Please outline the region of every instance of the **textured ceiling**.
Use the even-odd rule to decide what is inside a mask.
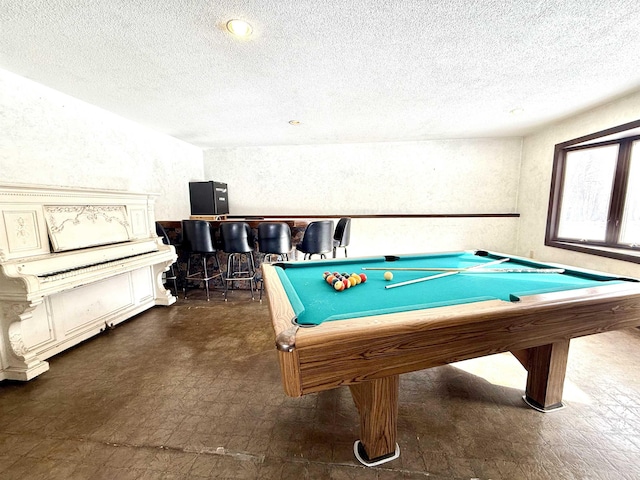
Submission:
[[[524,135],[538,127],[611,100],[640,87],[640,2],[636,0],[449,0],[443,1],[377,0],[0,0],[0,67],[201,147],[421,140],[439,138]],[[237,41],[222,28],[230,18],[244,18],[252,24],[255,32],[249,40]],[[523,109],[519,116],[509,113],[515,109]],[[296,127],[288,124],[294,119],[302,123]]]

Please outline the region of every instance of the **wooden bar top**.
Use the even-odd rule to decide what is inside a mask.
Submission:
[[[338,219],[344,217],[348,217],[354,219],[408,219],[459,218],[517,218],[521,214],[512,212],[510,213],[444,213],[440,214],[434,213],[415,214],[397,213],[373,214],[333,214],[321,215],[317,214],[299,215],[290,214],[276,215],[191,215],[189,219],[199,219],[209,221],[215,226],[219,226],[220,222],[227,221],[245,221],[253,228],[257,228],[258,224],[264,222],[285,222],[292,228],[305,228],[312,221],[323,219]],[[159,221],[166,228],[181,228],[181,222],[179,221]]]
[[[194,220],[204,220],[210,222],[214,227],[218,227],[223,222],[235,221],[234,222],[240,221],[248,223],[251,228],[257,228],[258,224],[266,222],[283,222],[288,224],[290,228],[305,228],[310,222],[310,220],[286,218],[277,218],[257,217],[253,216],[249,217],[237,217],[231,218],[223,216],[190,216],[189,219]],[[158,220],[165,228],[181,228],[181,220]]]
[[[189,219],[196,220],[205,220],[217,225],[223,222],[246,222],[253,228],[257,228],[258,223],[271,222],[283,222],[288,224],[290,228],[297,227],[305,227],[308,225],[309,221],[303,219],[283,217],[282,218],[274,217],[249,216],[245,217],[231,217],[224,215],[220,216],[212,215],[192,215]]]

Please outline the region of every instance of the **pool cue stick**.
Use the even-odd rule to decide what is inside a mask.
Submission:
[[[427,281],[463,273],[462,271],[452,271],[420,278],[385,286],[385,289],[389,289],[416,283]],[[465,271],[479,269],[486,266],[494,265],[506,262],[510,260],[509,258],[504,258],[494,261],[490,262],[486,264],[482,264],[471,267],[468,267]]]
[[[364,270],[375,270],[398,271],[436,271],[445,272],[478,273],[562,273],[566,270],[557,268],[531,268],[495,269],[490,268],[488,269],[468,270],[467,268],[421,268],[418,267],[414,268],[361,268]]]
[[[467,268],[451,268],[445,267],[441,268],[433,267],[426,268],[418,267],[386,267],[388,268],[380,267],[362,267],[361,270],[394,271],[439,271],[443,272],[448,271],[462,271]]]
[[[480,264],[470,267],[466,267],[468,268],[464,271],[469,270],[473,270],[487,267],[499,264],[510,261],[510,258],[506,257],[508,258],[504,258],[489,262],[485,264]]]
[[[537,274],[552,273],[564,273],[565,269],[557,268],[531,268],[529,269],[491,269],[467,270],[459,272],[465,274],[472,274],[495,273],[533,273]]]
[[[434,267],[370,267],[362,267],[361,270],[379,270],[392,271],[390,270],[399,271],[449,271],[454,272],[465,271],[478,268],[496,265],[511,260],[508,258],[496,260],[485,264],[476,265],[471,267],[457,268],[452,268],[444,267],[440,268]]]
[[[389,289],[407,285],[415,283],[427,281],[454,275],[461,273],[460,271],[454,271],[452,272],[447,272],[430,276],[393,284],[385,286],[385,289]]]

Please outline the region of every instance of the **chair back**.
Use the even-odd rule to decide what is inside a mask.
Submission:
[[[164,244],[169,245],[170,245],[170,243],[168,235],[166,231],[162,225],[158,222],[155,222],[156,232],[157,236],[161,238],[162,238]]]
[[[310,222],[305,230],[302,241],[297,247],[297,249],[305,253],[318,253],[318,254],[331,252],[333,247],[333,240],[334,222],[330,220]]]
[[[182,220],[183,242],[185,246],[189,251],[197,253],[216,253],[214,230],[210,223],[204,220]]]
[[[221,223],[220,228],[222,244],[222,250],[227,253],[247,253],[253,251],[253,236],[249,224],[245,222],[225,222],[227,221]]]
[[[283,222],[263,222],[258,225],[258,248],[261,253],[270,254],[283,254],[288,253],[292,250],[291,235],[291,231],[289,225]]]
[[[351,218],[344,217],[340,219],[337,225],[334,233],[333,242],[335,247],[345,247],[349,245],[350,241],[350,236]]]

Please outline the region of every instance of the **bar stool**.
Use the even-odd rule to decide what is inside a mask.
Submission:
[[[331,252],[333,248],[333,242],[334,222],[330,220],[310,222],[304,233],[303,238],[301,243],[297,245],[296,249],[304,253],[303,260],[311,259],[314,254],[320,255],[321,258],[326,258],[325,254]]]
[[[249,280],[250,284],[252,300],[254,299],[255,265],[253,255],[253,242],[251,229],[248,223],[244,222],[228,222],[226,221],[221,223],[220,228],[222,244],[222,251],[228,254],[226,276],[224,277],[225,283],[225,301],[227,301],[228,289],[229,283]]]
[[[174,293],[177,297],[178,293],[177,282],[177,275],[173,264],[170,264],[169,269],[165,272],[164,279],[165,283],[172,281],[174,288]],[[156,233],[162,240],[165,245],[171,245],[167,232],[164,228],[159,222],[155,222],[156,229]]]
[[[291,231],[289,225],[283,222],[263,222],[258,225],[258,251],[265,254],[264,261],[268,262],[272,261],[271,257],[275,256],[275,260],[288,260],[288,255],[292,248],[291,235]]]
[[[214,230],[209,222],[202,220],[182,220],[183,242],[183,246],[188,255],[187,266],[183,291],[185,300],[187,297],[186,290],[189,281],[202,282],[205,286],[208,302],[210,299],[209,280],[222,276],[215,246],[215,239]],[[191,273],[192,259],[192,255],[200,255],[202,260],[202,269]],[[214,274],[210,274],[207,267],[207,263],[211,257],[214,261],[214,271],[219,272]]]
[[[291,231],[289,225],[283,222],[263,222],[258,225],[258,252],[263,253],[264,257],[263,262],[269,262],[289,259],[289,253],[292,248]],[[264,281],[260,272],[258,281],[261,281],[260,296],[260,301],[262,301],[264,286]]]
[[[347,247],[350,242],[350,236],[351,218],[344,217],[339,220],[334,233],[333,240],[333,258],[336,258],[336,254],[337,248],[344,248],[344,255],[347,259]]]

